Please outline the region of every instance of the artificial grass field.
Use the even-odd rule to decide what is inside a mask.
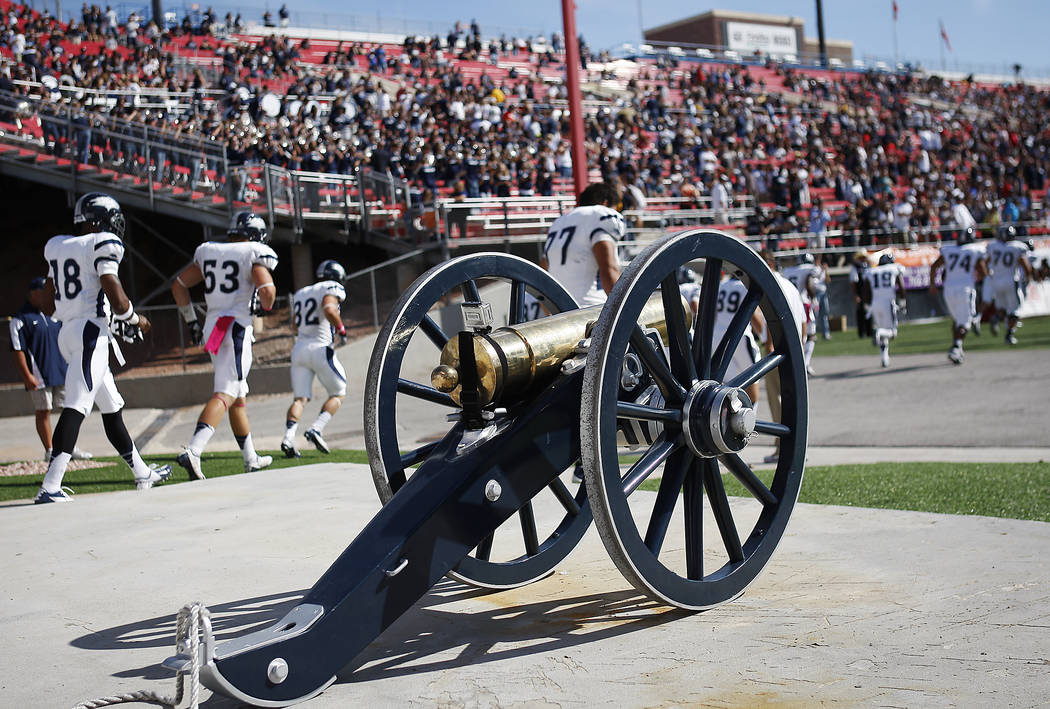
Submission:
[[[808,503],[988,516],[1050,522],[1050,462],[1028,463],[899,463],[807,467],[799,500]],[[134,489],[130,472],[124,464],[111,458],[101,458],[114,464],[106,467],[67,472],[63,483],[79,494]],[[328,456],[313,450],[302,450],[303,457],[298,460],[284,458],[280,452],[261,451],[275,456],[271,468],[287,468],[291,476],[296,465],[314,463],[367,463],[366,452],[354,450],[335,450]],[[0,500],[31,500],[39,488],[43,475],[0,477]],[[243,462],[239,452],[220,452],[206,455],[203,460],[204,472],[209,478],[244,473]],[[746,492],[731,474],[723,477],[728,495],[747,496]],[[188,481],[188,474],[175,464],[169,485]],[[147,462],[172,463],[171,456],[146,456]],[[771,468],[755,472],[768,482],[772,474]],[[656,490],[658,480],[647,480],[642,489]]]
[[[987,322],[982,325],[982,336],[975,336],[971,331],[964,340],[964,349],[966,353],[1013,349],[1050,348],[1050,315],[1023,320],[1023,326],[1017,330],[1018,345],[1011,346],[1004,343],[1005,328],[1001,329],[999,335],[993,335]],[[935,322],[913,323],[903,323],[899,326],[898,335],[890,344],[890,355],[926,353],[946,353],[951,346],[951,324],[947,318]],[[868,355],[878,358],[878,350],[869,339],[859,339],[854,328],[845,332],[833,332],[831,341],[818,338],[814,352],[815,356]]]

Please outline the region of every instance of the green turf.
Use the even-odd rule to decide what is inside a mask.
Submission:
[[[969,463],[902,462],[812,467],[806,469],[799,500],[809,503],[1023,519],[1050,522],[1050,462],[1028,463]],[[731,496],[749,496],[732,475],[724,475],[726,491]],[[772,468],[755,472],[768,483],[772,476]],[[647,480],[641,488],[656,490],[659,480]]]
[[[965,339],[964,350],[969,353],[974,352],[1011,349],[1050,348],[1050,315],[1023,320],[1023,325],[1017,332],[1018,344],[1014,346],[1007,345],[1004,340],[1005,332],[1001,330],[999,335],[992,335],[986,322],[982,327],[982,335],[978,337],[971,332]],[[935,322],[918,324],[906,323],[900,324],[898,336],[890,345],[890,355],[947,352],[951,345],[950,321],[946,319]],[[818,339],[814,354],[821,356],[854,355],[870,355],[876,359],[879,353],[870,340],[858,338],[854,329],[846,332],[832,333],[832,340]]]
[[[112,463],[106,467],[67,471],[62,484],[79,494],[135,489],[130,469],[118,458],[103,457],[95,460]],[[302,459],[286,459],[280,451],[260,451],[260,454],[268,454],[275,457],[270,469],[291,467],[296,465],[315,463],[368,463],[365,451],[347,450],[333,450],[329,456],[314,450],[302,449]],[[31,499],[37,494],[44,475],[24,475],[18,476],[0,477],[0,500]],[[213,454],[207,452],[203,458],[203,469],[206,476],[210,478],[244,473],[244,464],[240,452],[218,452]],[[167,483],[189,481],[188,473],[175,463],[173,456],[148,456],[143,457],[147,463],[170,463],[173,467],[171,480]]]

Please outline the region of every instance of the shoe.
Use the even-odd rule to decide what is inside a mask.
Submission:
[[[80,449],[75,446],[70,457],[74,460],[89,460],[93,459],[93,454],[89,452]]]
[[[772,463],[776,463],[779,459],[779,454],[774,453],[769,455],[768,455],[763,458],[763,463],[769,464]]]
[[[806,366],[806,371],[809,376],[815,376],[815,371],[811,365]]]
[[[172,469],[171,465],[167,465],[149,464],[149,475],[145,477],[135,479],[137,490],[144,490],[152,488],[157,483],[167,481],[171,475]]]
[[[293,444],[282,442],[281,445],[281,449],[284,454],[286,458],[301,458],[301,453],[297,450]]]
[[[176,462],[187,471],[191,480],[204,480],[205,476],[203,473],[201,465],[201,457],[187,448],[176,458]]]
[[[948,353],[948,357],[950,361],[957,365],[962,365],[964,358],[964,354],[961,348],[956,347],[952,347]]]
[[[1005,343],[1012,346],[1017,344],[1018,340],[1012,331],[1008,331],[1005,337]]]
[[[329,454],[330,450],[328,446],[321,435],[321,433],[313,429],[310,429],[305,432],[304,437],[315,446],[317,450],[325,454]]]
[[[61,488],[58,492],[50,493],[46,491],[41,487],[34,499],[34,504],[58,503],[65,502],[72,502],[74,498],[69,494],[73,491],[68,488]]]
[[[245,462],[245,469],[246,473],[256,472],[265,468],[272,464],[273,460],[272,456],[265,455],[263,456],[257,456],[253,461]]]
[[[882,352],[881,364],[883,368],[889,368],[890,359],[887,351]]]

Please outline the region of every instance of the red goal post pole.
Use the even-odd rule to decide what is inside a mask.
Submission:
[[[580,86],[580,55],[575,20],[575,0],[562,0],[562,7],[565,51],[566,81],[570,114],[570,134],[573,168],[574,192],[578,198],[587,185],[588,168],[585,141],[581,91]]]

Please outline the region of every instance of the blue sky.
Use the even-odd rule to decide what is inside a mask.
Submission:
[[[1045,49],[1050,25],[1050,0],[899,0],[897,35],[900,58],[918,60],[929,68],[940,68],[939,20],[943,20],[954,51],[943,51],[948,68],[964,70],[1002,70],[1015,62],[1042,76],[1050,76],[1050,56]],[[456,19],[476,18],[483,28],[550,32],[561,27],[561,1],[528,2],[445,0],[357,0],[348,3],[329,0],[291,0],[289,9],[328,27],[356,17],[358,22],[373,25],[379,20],[392,31],[409,26],[402,19],[418,20],[437,30],[448,26]],[[892,0],[823,0],[827,37],[853,40],[856,57],[894,58],[894,24],[892,20]],[[592,47],[608,47],[640,40],[638,0],[577,0],[577,25]],[[717,7],[802,17],[808,36],[817,36],[815,0],[737,0],[709,5],[686,3],[676,0],[642,0],[641,18],[647,28]],[[236,4],[276,11],[281,1],[268,0]],[[246,17],[252,17],[251,10],[243,10]]]

